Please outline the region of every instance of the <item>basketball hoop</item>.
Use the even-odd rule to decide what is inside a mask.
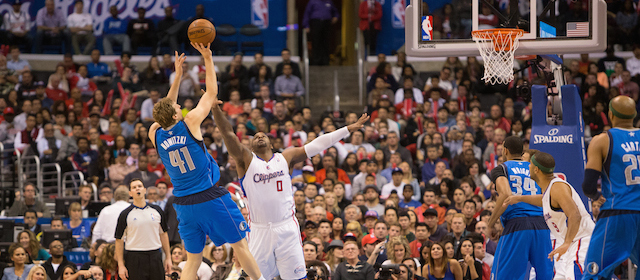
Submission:
[[[485,64],[484,75],[483,80],[488,83],[493,84],[507,84],[513,80],[513,70],[514,54],[519,45],[519,38],[523,36],[524,31],[519,29],[498,28],[500,29],[488,29],[472,31],[472,35],[473,39],[476,43]]]

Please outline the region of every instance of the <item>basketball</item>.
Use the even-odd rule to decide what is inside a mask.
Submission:
[[[203,19],[197,19],[190,24],[188,28],[188,37],[191,42],[196,43],[201,43],[205,45],[205,46],[210,43],[213,42],[216,35],[215,27],[213,25],[209,20]]]

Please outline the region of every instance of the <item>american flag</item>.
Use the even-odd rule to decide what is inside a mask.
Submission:
[[[585,37],[589,36],[589,22],[568,22],[567,25],[567,37]]]

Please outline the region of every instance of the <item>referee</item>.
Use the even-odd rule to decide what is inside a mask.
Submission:
[[[163,212],[158,206],[145,203],[146,190],[141,179],[137,178],[131,181],[129,185],[129,194],[133,199],[133,203],[120,213],[115,231],[116,247],[115,251],[120,279],[143,280],[165,280],[165,269],[169,270],[172,264],[167,229],[167,222]],[[163,264],[161,248],[165,251],[166,258]],[[126,237],[126,244],[125,244],[122,237]]]

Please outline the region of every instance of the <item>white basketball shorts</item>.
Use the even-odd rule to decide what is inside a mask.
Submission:
[[[279,275],[283,279],[287,280],[292,279],[300,279],[306,277],[306,269],[300,231],[298,223],[295,217],[280,222],[263,224],[255,223],[250,224],[251,231],[247,235],[248,242],[250,251],[253,255],[265,279],[272,279]]]

